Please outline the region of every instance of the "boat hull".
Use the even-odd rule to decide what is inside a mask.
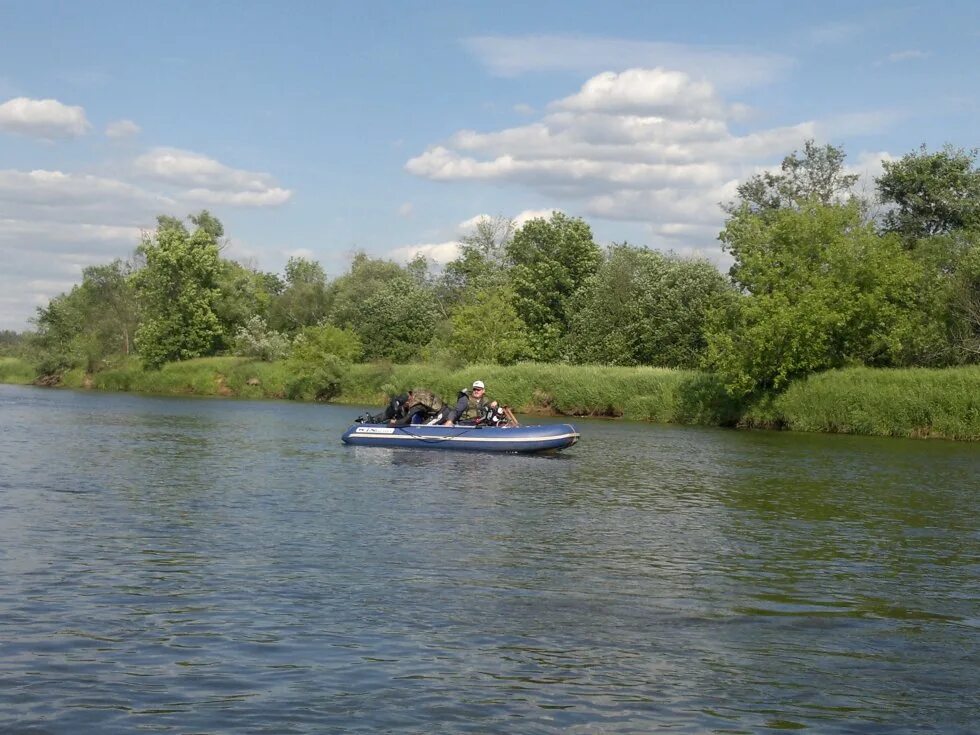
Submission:
[[[402,427],[394,427],[382,424],[353,424],[343,434],[342,441],[350,445],[493,452],[528,453],[555,451],[570,447],[578,441],[580,435],[571,424],[559,424],[500,428],[487,426],[435,426],[413,425]]]

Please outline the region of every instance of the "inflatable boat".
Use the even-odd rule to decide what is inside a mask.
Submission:
[[[493,452],[527,453],[555,451],[570,447],[578,441],[580,435],[571,424],[558,424],[514,427],[472,426],[461,425],[449,426],[411,425],[400,427],[378,424],[355,423],[346,430],[341,440],[348,445],[461,450]]]

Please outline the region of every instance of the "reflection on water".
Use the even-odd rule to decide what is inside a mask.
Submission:
[[[824,733],[974,732],[978,713],[980,514],[976,493],[980,454],[973,445],[581,422],[583,442],[555,457],[503,456],[342,446],[338,438],[357,408],[103,395],[0,387],[0,732],[74,733],[187,732],[231,733],[412,732],[741,732],[802,728]]]

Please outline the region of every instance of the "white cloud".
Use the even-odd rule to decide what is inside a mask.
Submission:
[[[501,76],[515,76],[529,72],[552,71],[572,71],[595,75],[599,71],[662,67],[680,70],[726,89],[741,89],[768,83],[784,74],[794,64],[790,58],[778,54],[764,53],[731,47],[705,46],[581,36],[530,35],[518,37],[498,36],[482,36],[465,39],[464,44],[492,73]]]
[[[209,205],[223,204],[232,206],[255,207],[280,206],[291,198],[293,191],[276,186],[274,179],[268,174],[247,171],[230,167],[202,154],[173,148],[156,148],[138,157],[133,163],[136,174],[152,181],[188,188],[177,195],[182,199]]]
[[[287,202],[293,193],[276,185],[271,176],[233,169],[203,155],[157,148],[132,167],[143,175],[144,182],[56,170],[0,170],[0,263],[0,294],[17,294],[14,300],[0,302],[0,328],[24,329],[35,305],[41,305],[78,282],[85,266],[131,256],[144,231],[152,231],[157,214],[183,215],[200,206],[270,207]],[[230,258],[254,252],[234,242],[228,252]]]
[[[388,256],[397,261],[407,263],[420,254],[428,260],[441,264],[447,263],[459,256],[459,241],[448,241],[446,242],[408,245],[391,250]]]
[[[520,228],[528,221],[532,219],[549,219],[559,209],[529,209],[520,212],[511,218],[516,228]],[[457,233],[460,237],[468,235],[473,233],[480,222],[484,220],[495,220],[494,216],[485,213],[475,215],[457,225]]]
[[[0,220],[0,243],[8,243],[14,245],[27,239],[35,243],[35,251],[47,251],[47,246],[54,245],[58,247],[53,251],[57,253],[65,243],[84,244],[88,250],[93,246],[107,246],[114,251],[119,244],[132,250],[139,242],[144,228],[129,226],[118,226],[82,223],[46,222],[6,218]]]
[[[55,170],[18,171],[20,170],[0,170],[0,217],[9,216],[23,217],[26,213],[33,213],[48,220],[89,221],[106,221],[97,214],[103,213],[111,219],[130,213],[126,219],[171,207],[175,201],[120,180],[84,174],[73,174]]]
[[[712,84],[683,73],[657,68],[601,73],[587,80],[577,93],[551,103],[550,112],[525,125],[489,132],[462,130],[407,161],[405,167],[411,174],[437,181],[475,181],[522,185],[549,200],[587,216],[651,224],[649,232],[659,240],[718,248],[715,239],[725,216],[719,204],[733,200],[739,181],[775,165],[807,139],[882,130],[898,116],[890,111],[870,111],[786,126],[734,132],[729,125],[741,116],[741,110],[721,97]],[[551,210],[539,210],[546,217]]]
[[[192,203],[210,206],[225,205],[240,207],[272,207],[279,206],[285,203],[291,198],[292,194],[290,190],[277,187],[273,187],[259,191],[219,191],[203,188],[190,189],[178,195],[180,199]]]
[[[133,121],[126,119],[121,119],[108,124],[105,131],[106,138],[115,139],[120,139],[134,136],[141,132],[141,127]]]
[[[457,225],[457,230],[460,235],[472,234],[476,229],[477,225],[483,220],[493,220],[492,216],[488,214],[478,214],[462,222]]]
[[[0,131],[9,132],[49,140],[74,137],[84,135],[91,127],[86,117],[84,109],[79,106],[69,106],[53,99],[37,100],[19,96],[0,105]]]
[[[533,219],[550,219],[555,212],[562,211],[555,209],[539,209],[535,210],[525,210],[517,214],[514,218],[515,227],[520,228],[529,221]]]
[[[692,80],[686,73],[658,68],[651,69],[629,69],[620,73],[605,72],[589,79],[576,94],[554,103],[553,107],[580,112],[594,112],[620,114],[636,114],[698,120],[707,117],[717,117],[723,112],[723,105],[709,82]]]
[[[409,218],[413,216],[414,210],[413,204],[410,202],[406,202],[399,206],[398,211],[398,215],[403,218]]]

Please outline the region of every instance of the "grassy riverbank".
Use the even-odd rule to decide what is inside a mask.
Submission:
[[[488,393],[522,413],[535,414],[611,416],[649,422],[779,428],[801,431],[911,437],[938,437],[963,440],[980,440],[980,366],[936,370],[920,369],[893,370],[858,368],[826,372],[795,383],[783,394],[743,406],[729,398],[716,378],[706,373],[642,367],[638,368],[529,364],[510,366],[488,365],[454,369],[432,365],[395,365],[380,363],[354,365],[344,377],[336,403],[382,405],[388,393],[411,386],[426,386],[448,398],[477,377],[489,383]],[[91,375],[76,371],[65,374],[62,384],[68,387],[178,395],[225,396],[274,399],[286,397],[290,376],[284,363],[258,362],[232,356],[170,363],[158,371],[144,371],[136,361]],[[0,382],[28,383],[33,375],[27,363],[11,358],[0,358]]]
[[[383,405],[387,394],[413,386],[425,386],[446,397],[454,397],[457,391],[479,377],[489,384],[488,394],[522,413],[613,416],[656,422],[714,425],[735,425],[740,414],[738,406],[723,393],[720,383],[704,373],[641,367],[637,368],[527,364],[512,366],[487,365],[456,369],[421,364],[399,365],[377,363],[353,365],[342,381],[340,394],[332,398],[335,403]],[[179,395],[219,395],[249,398],[285,398],[290,377],[284,363],[266,363],[231,357],[197,359],[168,364],[158,371],[143,371],[136,362],[90,375],[74,370],[64,376],[62,385],[69,387]]]
[[[32,382],[35,376],[34,371],[28,363],[20,359],[11,357],[0,357],[0,383],[21,384],[28,384]]]
[[[741,423],[748,426],[779,426],[798,431],[910,437],[936,437],[965,440],[980,440],[980,366],[940,369],[874,369],[862,367],[817,374],[793,384],[783,394],[747,408]]]

